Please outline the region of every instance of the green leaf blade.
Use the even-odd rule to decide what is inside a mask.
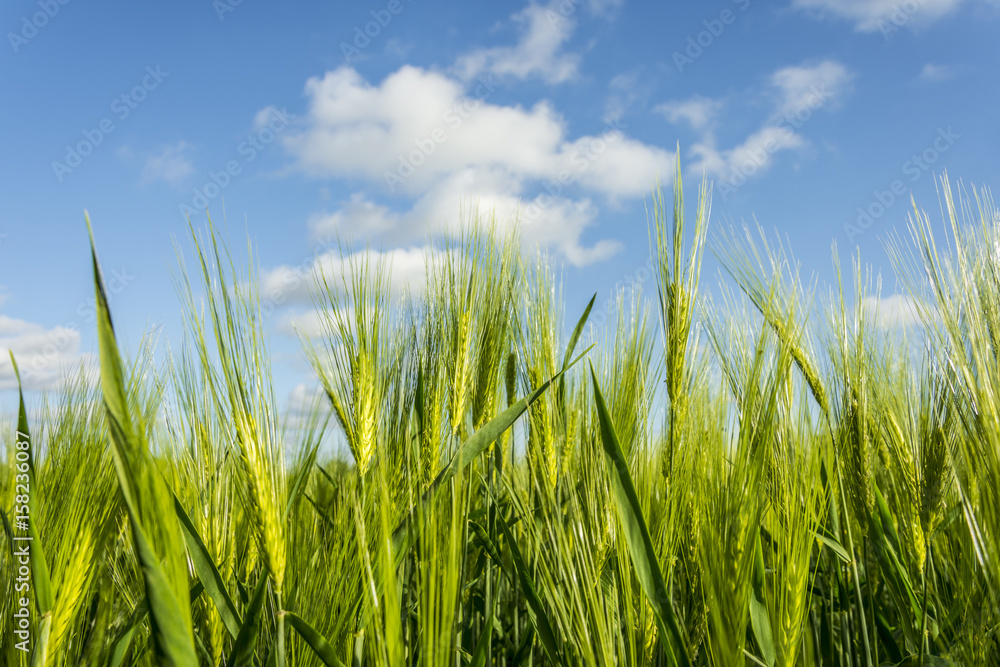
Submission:
[[[596,373],[591,365],[591,375],[600,424],[601,435],[612,488],[612,493],[638,580],[653,610],[666,646],[670,648],[677,663],[685,667],[690,665],[687,649],[665,584],[626,461],[617,437],[609,410],[602,395]]]

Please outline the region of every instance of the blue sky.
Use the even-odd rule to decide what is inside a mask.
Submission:
[[[190,252],[185,213],[201,226],[206,206],[240,251],[247,233],[257,245],[264,296],[276,305],[268,319],[279,391],[284,397],[311,381],[292,327],[310,325],[307,277],[339,265],[333,235],[390,255],[397,285],[420,279],[425,234],[457,228],[472,202],[508,221],[520,209],[526,247],[542,246],[563,263],[569,313],[578,313],[594,291],[605,300],[615,284],[642,273],[648,258],[646,206],[654,179],[671,182],[678,142],[690,207],[702,173],[714,182],[713,228],[754,220],[786,239],[807,274],[826,284],[832,279],[831,245],[853,252],[888,274],[881,243],[887,233],[904,227],[910,193],[936,217],[935,173],[987,187],[1000,181],[1000,85],[1000,4],[977,0],[787,0],[783,2],[640,3],[623,0],[571,0],[549,3],[443,3],[425,0],[285,4],[230,0],[159,3],[15,0],[0,8],[0,147],[0,346],[15,350],[31,390],[56,386],[61,367],[92,359],[94,348],[91,280],[83,210],[89,210],[109,285],[116,328],[134,350],[143,331],[156,330],[175,346],[181,340],[180,303],[173,286],[174,242]],[[13,405],[13,375],[5,354],[0,363],[0,406]],[[893,307],[906,309],[890,278],[882,290]],[[711,285],[719,268],[709,257],[702,280]]]

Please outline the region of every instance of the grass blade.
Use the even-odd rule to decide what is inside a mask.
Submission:
[[[603,396],[592,363],[591,374],[606,461],[608,465],[613,496],[637,577],[655,615],[665,646],[669,648],[676,663],[688,667],[690,663],[685,642],[677,621],[639,503],[626,460],[621,449],[609,411]]]
[[[584,311],[574,329],[569,340],[564,357],[563,371],[567,370],[569,361],[571,358],[593,306],[596,300],[596,292],[587,305]]]
[[[503,562],[497,549],[486,530],[482,525],[475,521],[469,520],[469,525],[476,537],[480,542],[487,555],[497,564],[501,571],[505,576],[509,576]]]
[[[110,657],[108,663],[109,667],[120,667],[123,663],[136,632],[149,613],[148,599],[144,596],[136,605],[132,612],[126,625],[119,633],[112,645]],[[202,583],[198,581],[190,588],[189,599],[192,605],[204,590]]]
[[[561,371],[545,382],[532,393],[513,404],[476,432],[461,445],[452,458],[431,484],[429,491],[433,491],[452,478],[474,460],[512,426],[534,401],[538,399],[551,384],[561,377],[590,351],[593,344],[571,362],[565,365]]]
[[[816,539],[822,544],[827,547],[843,562],[849,564],[853,560],[849,552],[834,538],[817,531],[815,534]]]
[[[592,348],[593,348],[593,344],[570,363],[564,365],[563,369],[548,380],[530,394],[517,401],[476,432],[462,444],[449,462],[441,471],[421,498],[421,502],[425,502],[436,493],[437,489],[473,461],[515,423],[520,416],[540,397],[549,386],[579,362]],[[408,551],[407,544],[411,537],[408,527],[412,513],[405,516],[393,532],[392,547],[398,564]]]
[[[236,638],[242,624],[234,603],[225,586],[224,580],[190,518],[175,494],[174,499],[174,505],[188,548],[188,552],[195,571],[204,586],[205,590],[213,601],[225,626],[232,638]]]
[[[231,652],[231,662],[238,667],[253,664],[253,660],[259,628],[260,615],[263,607],[267,585],[267,576],[262,573],[247,609],[245,617]]]
[[[316,630],[298,615],[292,612],[285,612],[285,616],[290,625],[294,628],[313,651],[327,667],[344,667],[343,663],[336,657],[334,647]]]
[[[494,607],[490,614],[477,643],[471,660],[470,667],[485,667],[486,665],[488,651],[492,638],[492,633],[496,612]]]
[[[511,550],[512,558],[522,591],[526,598],[532,612],[531,619],[537,634],[550,660],[555,664],[561,664],[557,644],[551,623],[538,595],[522,555],[506,522],[499,512],[496,519]]]
[[[100,267],[88,217],[87,224],[90,234],[92,262],[94,278],[102,392],[110,431],[116,471],[132,529],[136,556],[141,568],[150,609],[152,633],[158,657],[165,664],[183,667],[198,663],[190,616],[186,599],[182,602],[175,594],[174,587],[161,566],[159,557],[148,540],[142,524],[136,466],[142,465],[143,447],[134,430],[127,403],[123,369],[112,323]]]
[[[773,667],[777,658],[767,608],[764,603],[765,571],[761,542],[759,531],[756,536],[755,545],[753,581],[753,588],[749,603],[750,620],[754,635],[767,667]]]
[[[31,438],[27,418],[20,373],[12,350],[10,356],[18,387],[19,406],[18,411],[18,424],[15,442],[16,450],[28,452],[28,460],[23,464],[17,464],[17,471],[27,474],[28,499],[24,506],[27,510],[26,515],[27,531],[30,538],[29,557],[35,601],[41,622],[31,665],[45,666],[47,659],[47,652],[54,602],[49,572],[44,553],[44,548],[35,525],[40,514],[36,510],[36,498],[39,492],[35,474],[35,453],[31,446]],[[14,514],[18,514],[18,506],[16,502]]]

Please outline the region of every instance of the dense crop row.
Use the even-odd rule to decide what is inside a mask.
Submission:
[[[934,233],[929,218],[914,210],[909,236],[888,245],[894,266],[924,324],[908,329],[879,327],[876,286],[858,261],[830,294],[814,299],[781,246],[751,232],[713,236],[713,247],[737,287],[720,286],[713,301],[699,285],[711,195],[702,187],[693,224],[686,224],[679,178],[672,211],[655,195],[651,239],[657,294],[620,293],[607,333],[587,324],[592,303],[563,325],[562,299],[548,262],[524,260],[516,234],[480,220],[460,240],[436,244],[420,298],[391,299],[386,266],[353,255],[343,275],[314,286],[324,334],[303,339],[303,349],[325,391],[304,419],[285,420],[275,402],[256,275],[239,273],[211,227],[197,242],[195,266],[178,272],[187,334],[178,351],[156,356],[151,340],[126,361],[119,352],[94,253],[100,380],[82,374],[18,421],[18,443],[30,441],[31,465],[18,467],[17,447],[9,446],[0,477],[4,511],[0,664],[51,665],[741,665],[1000,664],[1000,219],[987,195],[955,198],[944,183],[945,228]],[[30,654],[17,649],[17,536],[31,536]],[[17,480],[31,485],[29,530],[14,525]],[[324,445],[332,437],[347,443],[354,461],[337,460]]]

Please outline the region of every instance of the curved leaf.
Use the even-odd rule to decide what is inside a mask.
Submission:
[[[259,581],[246,611],[246,615],[231,652],[231,662],[238,667],[242,667],[246,665],[252,665],[258,633],[260,616],[263,606],[267,584],[267,575],[261,574]]]
[[[142,573],[151,616],[152,634],[158,657],[166,664],[184,667],[198,662],[190,616],[181,605],[188,603],[178,599],[154,549],[147,538],[142,526],[135,467],[142,464],[143,450],[133,428],[127,402],[122,364],[116,341],[89,218],[87,224],[90,235],[96,306],[96,314],[100,355],[100,372],[102,391],[112,443],[112,451],[116,472],[131,525],[136,554]]]
[[[292,612],[285,612],[285,618],[327,667],[344,667],[343,663],[336,657],[334,647],[316,630],[298,615]]]
[[[219,571],[189,516],[184,509],[176,495],[174,495],[174,506],[188,547],[188,551],[195,571],[202,582],[206,591],[215,604],[221,619],[231,637],[235,639],[238,634],[242,624],[234,603],[227,589]]]
[[[654,613],[665,647],[669,647],[675,661],[685,667],[691,665],[684,639],[677,621],[670,597],[666,587],[625,458],[620,446],[610,413],[601,392],[594,368],[591,363],[591,374],[606,461],[608,465],[612,493],[637,577]]]
[[[541,642],[553,664],[560,664],[558,648],[551,624],[535,588],[529,572],[512,534],[502,515],[498,512],[496,519],[511,550],[512,558],[519,581],[532,613],[530,617]]]

